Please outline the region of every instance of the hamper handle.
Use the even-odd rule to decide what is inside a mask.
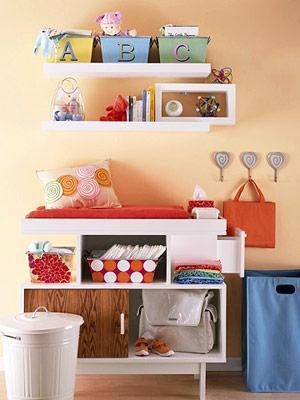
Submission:
[[[265,198],[262,192],[258,186],[253,179],[250,178],[250,179],[245,182],[239,189],[236,194],[233,201],[234,201],[238,202],[243,191],[245,187],[249,182],[251,186],[252,186],[258,195],[259,197],[259,201],[262,202],[260,203],[265,202]]]
[[[279,294],[291,294],[295,293],[296,288],[295,287],[293,284],[279,284],[277,285],[276,286],[276,292]]]
[[[44,311],[48,314],[49,313],[48,309],[44,306],[40,306],[36,308],[31,318],[33,319],[36,318],[36,315],[39,310],[43,310]]]

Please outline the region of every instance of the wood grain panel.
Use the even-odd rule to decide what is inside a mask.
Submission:
[[[227,357],[240,357],[241,355],[242,318],[242,279],[235,274],[226,274],[225,279],[227,286],[227,352]]]
[[[124,357],[128,357],[128,290],[124,290],[62,289],[49,290],[47,289],[29,289],[25,291],[25,312],[32,312],[38,306],[43,305],[47,307],[49,311],[58,312],[64,312],[78,314],[82,316],[85,322],[81,329],[80,335],[79,352],[79,357],[90,358],[101,358],[106,357],[111,358]],[[120,335],[120,314],[124,312],[125,320],[125,335]]]

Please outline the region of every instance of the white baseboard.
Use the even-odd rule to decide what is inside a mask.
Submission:
[[[210,371],[230,372],[241,371],[241,359],[236,357],[237,358],[227,358],[227,362],[223,363],[207,364],[207,370]],[[4,371],[4,362],[3,357],[0,357],[0,371]],[[79,363],[80,365],[80,360]]]

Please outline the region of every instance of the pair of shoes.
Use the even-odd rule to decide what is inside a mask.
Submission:
[[[164,341],[156,339],[150,340],[144,339],[146,338],[141,337],[136,341],[135,346],[135,355],[138,356],[148,356],[151,352],[158,355],[162,357],[169,357],[173,355],[174,355],[174,351],[170,349]]]

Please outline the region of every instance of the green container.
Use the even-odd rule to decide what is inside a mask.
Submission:
[[[210,37],[203,37],[197,36],[193,37],[179,36],[174,37],[158,37],[157,40],[159,50],[160,60],[161,63],[205,63],[206,55],[206,49],[208,44],[210,40]]]

